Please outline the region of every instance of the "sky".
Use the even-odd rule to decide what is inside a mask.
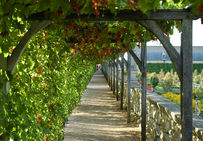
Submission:
[[[203,46],[203,24],[201,24],[201,19],[197,19],[199,20],[194,20],[193,23],[193,46]],[[180,46],[181,42],[180,44],[181,39],[180,37],[181,35],[177,29],[175,27],[174,34],[170,36],[170,39],[173,46]],[[147,46],[162,46],[159,41],[151,41],[147,43]]]

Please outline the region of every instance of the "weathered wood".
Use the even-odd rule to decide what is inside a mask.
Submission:
[[[111,85],[111,90],[113,90],[113,62],[111,60],[111,82],[110,87]]]
[[[109,85],[111,89],[111,85],[112,79],[111,80],[112,77],[112,67],[110,62],[109,70],[110,74],[109,72],[110,77],[108,78],[110,78]]]
[[[134,52],[135,51],[131,50],[129,51],[134,60],[138,66],[141,71],[142,69],[141,61],[140,60]]]
[[[128,63],[127,67],[128,75],[128,87],[127,102],[127,106],[128,104],[127,109],[127,115],[128,115],[127,119],[127,123],[130,123],[131,119],[130,117],[131,109],[130,100],[131,102],[131,56],[129,52],[128,53]]]
[[[127,67],[128,66],[128,62],[124,57],[122,54],[121,57],[123,62],[126,66]]]
[[[105,63],[107,62],[103,62],[102,64],[101,62],[101,68],[103,69],[101,69],[103,73],[106,80],[107,80],[108,76],[107,78],[106,68],[106,64]]]
[[[95,14],[91,14],[87,15],[88,14],[79,15],[79,16],[76,14],[71,14],[66,17],[66,20],[76,20],[95,21],[127,21],[146,20],[180,20],[184,18],[197,19],[201,17],[203,15],[193,15],[190,9],[165,9],[154,11],[149,12],[148,16],[144,14],[140,11],[139,10],[135,11],[134,10],[130,10],[124,9],[126,10],[120,10],[115,14],[113,13],[109,10],[100,11],[101,14],[99,16],[95,16]],[[29,19],[34,20],[40,20],[51,19],[49,15],[51,15],[51,14],[43,12],[39,13],[37,13],[30,16]]]
[[[110,80],[111,82],[111,76],[110,72],[111,74],[110,62],[109,60],[108,69],[108,83],[110,87],[110,82],[111,84]]]
[[[106,79],[108,83],[108,71],[107,62],[105,62],[104,67],[104,71],[106,75]]]
[[[119,80],[119,71],[118,67],[119,69],[118,61],[117,59],[116,64],[116,98],[118,102],[118,99],[119,95],[118,97],[119,89],[119,85],[118,82],[119,84],[118,78]]]
[[[192,141],[193,133],[192,119],[193,115],[192,110],[192,97],[193,99],[192,92],[192,49],[192,20],[188,19],[183,19],[182,21],[182,25],[181,44],[181,51],[182,69],[182,83],[181,87],[182,91],[181,97],[182,101],[181,105],[182,117],[182,133],[183,141]]]
[[[120,100],[121,102],[120,103],[120,107],[122,111],[123,109],[123,102],[124,88],[124,61],[122,57],[122,61],[120,62],[122,62],[121,69],[121,96]]]
[[[0,89],[2,89],[5,94],[8,94],[9,92],[9,84],[10,84],[8,79],[4,79],[8,77],[4,76],[7,74],[3,73],[2,76],[0,73]],[[4,71],[3,72],[7,71],[7,58],[5,58],[3,54],[0,54],[0,70]]]
[[[182,79],[181,74],[181,59],[180,55],[173,46],[167,38],[157,23],[154,21],[148,20],[150,21],[138,21],[138,23],[139,23],[154,34],[160,41],[163,45],[173,64],[175,69],[176,69],[178,75],[180,80]]]
[[[108,62],[106,66],[107,79],[108,85],[109,83],[109,67]]]
[[[34,21],[31,26],[27,33],[24,36],[14,50],[11,56],[8,57],[7,67],[7,71],[8,71],[12,74],[14,71],[18,62],[26,47],[29,42],[32,38],[34,36],[42,29],[49,25],[53,21],[48,20],[45,20],[41,21]]]
[[[147,65],[147,47],[145,46],[141,48],[141,56],[142,72],[142,91],[141,106],[142,104],[141,109],[142,109],[141,116],[142,117],[141,122],[141,131],[142,141],[146,141],[146,107],[147,109],[146,104],[146,81]]]
[[[116,78],[115,73],[115,69],[116,65],[115,64],[115,60],[111,61],[113,62],[113,94],[115,94],[115,85],[116,81],[115,83],[116,79],[115,81]]]
[[[118,64],[121,66],[122,66],[122,62],[118,59],[117,60]]]

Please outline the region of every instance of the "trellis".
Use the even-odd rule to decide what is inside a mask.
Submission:
[[[160,40],[169,56],[177,72],[181,82],[181,108],[182,126],[182,130],[183,140],[192,140],[192,91],[192,21],[202,16],[200,15],[193,15],[189,7],[188,9],[176,10],[159,10],[155,12],[151,12],[149,17],[139,11],[125,10],[118,11],[116,16],[109,11],[102,11],[102,16],[88,15],[79,15],[73,14],[67,17],[66,20],[76,19],[92,21],[135,21],[143,26],[154,34]],[[0,68],[12,75],[18,62],[28,43],[33,36],[42,29],[52,23],[52,21],[49,16],[48,16],[43,13],[39,13],[29,17],[30,20],[34,20],[31,27],[14,50],[11,56],[4,58],[2,53],[0,56],[1,60]],[[181,49],[180,55],[175,49],[170,42],[166,37],[159,26],[156,24],[155,20],[178,20],[182,21]],[[142,48],[142,55],[141,60],[135,55],[133,51],[128,52],[131,54],[138,65],[142,72],[142,129],[142,140],[146,140],[146,48]],[[129,63],[123,58],[120,63],[122,70],[122,85],[124,82],[124,62],[127,66],[128,70],[130,70]],[[0,80],[3,84],[4,89],[8,94],[9,90],[9,80]],[[128,118],[130,113],[130,105],[128,105]],[[108,78],[109,83],[112,83],[113,78]],[[112,88],[115,92],[115,82]],[[115,75],[115,68],[114,70],[112,70]],[[130,96],[130,92],[128,98],[128,100]],[[121,104],[121,109],[123,105]],[[123,102],[121,99],[122,104]],[[130,73],[129,76],[130,79]]]
[[[198,17],[193,15],[188,10],[163,10],[164,15],[161,15],[159,10],[156,15],[156,12],[152,12],[150,17],[146,18],[145,16],[140,16],[140,12],[136,14],[139,15],[135,18],[133,17],[135,21],[139,23],[145,27],[155,35],[160,40],[173,63],[178,75],[181,82],[181,107],[182,129],[182,134],[183,140],[192,140],[193,127],[192,124],[192,21]],[[182,22],[181,48],[181,53],[179,54],[175,49],[170,42],[166,37],[154,20],[159,20],[181,20]],[[146,140],[146,48],[142,48],[141,55],[141,60],[137,57],[133,51],[130,51],[135,61],[140,69],[142,73],[142,140]],[[124,20],[123,15],[118,15],[116,19]],[[128,88],[130,85],[130,76],[128,73]],[[129,103],[130,97],[128,93],[128,106],[130,106],[130,101]],[[128,123],[130,116],[130,112],[128,109]],[[183,15],[180,18],[179,15]],[[129,20],[133,20],[131,17]],[[130,109],[130,107],[127,108]],[[115,79],[115,74],[114,77]],[[129,93],[129,88],[128,91]],[[121,92],[122,93],[123,89]]]

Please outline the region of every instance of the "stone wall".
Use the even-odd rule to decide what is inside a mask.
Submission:
[[[157,94],[150,91],[148,91],[147,94],[147,140],[150,141],[180,141],[181,139],[181,123],[180,110],[180,106],[172,102]],[[137,86],[132,86],[131,91],[131,119],[133,119],[139,124],[141,124],[141,91],[139,87],[135,88]],[[199,116],[195,115],[193,115],[193,128],[194,126],[193,135],[193,140],[196,141],[203,141],[203,118]],[[125,82],[124,101],[124,109],[128,108],[127,107],[127,85]]]

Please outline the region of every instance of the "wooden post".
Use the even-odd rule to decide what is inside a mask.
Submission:
[[[112,76],[112,65],[110,60],[110,69],[109,67],[110,71],[110,81],[109,82],[110,84],[109,85],[111,89]]]
[[[111,60],[111,85],[110,83],[111,87],[111,90],[113,90],[113,62]]]
[[[124,87],[124,61],[122,57],[121,68],[121,95],[120,102],[121,100],[120,105],[121,103],[120,107],[122,111],[123,109],[123,101]]]
[[[106,63],[105,61],[103,64],[102,62],[102,71],[104,74],[107,81],[108,81],[108,75]]]
[[[127,115],[128,115],[127,119],[127,123],[130,123],[130,119],[131,121],[130,117],[131,107],[130,102],[131,98],[130,93],[131,95],[131,56],[129,52],[128,53],[128,58],[127,62],[128,62],[127,66],[128,74],[128,89],[127,102],[128,106],[127,107]]]
[[[181,72],[182,76],[181,91],[181,108],[182,126],[182,133],[183,141],[192,141],[193,133],[192,116],[193,118],[192,107],[192,64],[192,20],[190,19],[183,19],[182,22],[182,26],[181,45],[181,57],[182,65]]]
[[[116,82],[115,78],[116,80],[115,73],[115,69],[116,65],[115,64],[115,60],[113,60],[113,94],[115,94],[115,80]]]
[[[111,68],[110,64],[111,66],[110,62],[109,60],[108,74],[108,83],[110,87],[111,81]]]
[[[147,63],[147,58],[146,54],[147,50],[146,43],[143,48],[143,45],[141,48],[141,57],[142,73],[142,96],[141,100],[142,104],[140,105],[142,105],[141,109],[142,107],[141,118],[142,116],[141,127],[141,131],[142,141],[146,141],[146,107],[147,109],[146,104],[146,71],[147,65],[146,61]]]
[[[118,85],[119,80],[118,82],[119,77],[119,73],[118,66],[119,68],[118,62],[117,60],[116,65],[116,98],[118,102],[118,98],[119,88],[119,83]]]
[[[0,70],[1,68],[3,72],[2,76],[0,73],[0,89],[3,89],[1,90],[6,94],[10,93],[9,92],[9,85],[10,83],[8,79],[7,78],[6,74],[5,73],[7,70],[7,58],[5,58],[3,54],[0,54],[0,61],[1,59],[0,64]],[[1,87],[2,84],[2,88]]]

